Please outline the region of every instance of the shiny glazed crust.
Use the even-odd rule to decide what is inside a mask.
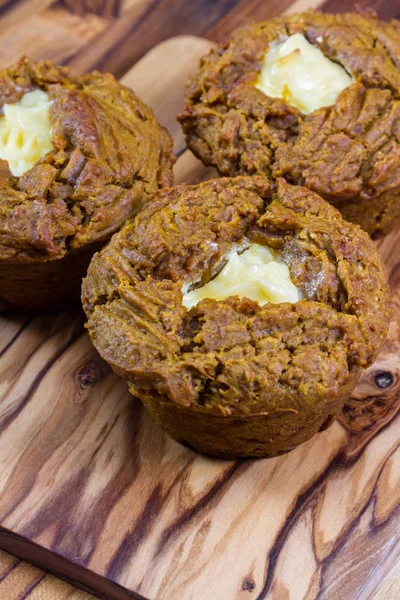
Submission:
[[[197,74],[188,82],[186,104],[179,117],[190,148],[206,164],[216,165],[222,175],[257,174],[275,178],[283,175],[291,183],[309,187],[338,208],[345,218],[358,224],[375,237],[385,234],[395,226],[400,217],[400,33],[398,20],[387,23],[370,16],[352,13],[332,15],[309,11],[304,13],[281,17],[239,29],[225,42],[202,59]],[[305,116],[282,100],[269,97],[254,87],[270,44],[294,34],[301,33],[330,59],[339,63],[354,77],[355,83],[343,91],[334,106],[321,108]]]
[[[363,369],[373,361],[385,337],[390,317],[390,301],[386,275],[380,258],[370,237],[358,227],[343,220],[340,213],[311,191],[278,180],[278,185],[258,176],[217,179],[194,186],[183,185],[157,192],[149,206],[112,238],[108,246],[94,256],[82,286],[82,299],[91,338],[101,355],[121,377],[127,380],[132,393],[141,398],[155,419],[177,439],[205,453],[220,456],[270,456],[286,451],[308,439],[335,418]],[[182,305],[182,284],[204,284],[222,267],[230,250],[245,240],[266,244],[276,249],[289,266],[292,278],[304,297],[299,303],[260,306],[251,300],[233,297],[220,301],[205,299],[189,311]]]

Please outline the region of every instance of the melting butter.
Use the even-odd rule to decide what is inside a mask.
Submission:
[[[300,300],[300,294],[290,277],[290,272],[286,264],[275,257],[267,247],[257,244],[253,244],[241,254],[233,251],[227,263],[216,277],[203,286],[186,293],[183,287],[183,305],[189,309],[205,298],[220,300],[233,296],[245,297],[258,302],[261,306],[268,303],[296,302]]]
[[[52,131],[49,112],[50,102],[48,95],[42,90],[37,89],[24,95],[19,102],[12,104],[4,104],[3,113],[0,117],[0,158],[7,160],[11,171],[15,176],[19,176],[28,170],[41,158],[53,148],[51,141],[52,137]]]
[[[309,114],[320,107],[333,105],[342,91],[354,83],[354,79],[346,72],[344,68],[328,59],[319,49],[314,46],[301,34],[296,33],[283,41],[272,46],[266,55],[260,76],[256,87],[271,97],[282,98],[305,114]]]

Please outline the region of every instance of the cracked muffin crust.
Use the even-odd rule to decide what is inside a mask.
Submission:
[[[125,221],[135,215],[153,191],[172,184],[172,140],[168,132],[157,123],[151,110],[129,89],[119,84],[112,75],[95,72],[79,76],[72,75],[68,69],[49,62],[37,62],[23,58],[19,63],[0,72],[0,107],[18,102],[24,95],[36,89],[44,90],[49,98],[53,148],[20,177],[13,175],[6,160],[0,160],[0,310],[19,309],[36,312],[55,309],[79,302],[81,280],[91,257]]]
[[[290,185],[280,178],[276,184],[261,176],[217,179],[193,186],[183,185],[157,192],[148,207],[113,237],[108,245],[93,257],[82,287],[82,303],[88,319],[87,327],[95,347],[116,373],[127,381],[132,394],[139,397],[152,415],[175,439],[207,454],[224,457],[271,456],[287,451],[308,439],[335,419],[363,369],[373,361],[385,337],[390,317],[390,298],[385,271],[373,242],[360,228],[343,220],[339,212],[306,188]],[[245,242],[269,246],[289,267],[292,280],[303,296],[300,302],[262,305],[246,298],[230,297],[224,300],[203,299],[189,310],[183,305],[183,291],[188,285],[200,287],[221,271],[232,248],[243,247]]]
[[[290,183],[307,186],[338,208],[345,218],[358,224],[375,238],[393,229],[400,216],[400,52],[399,21],[386,23],[372,16],[352,13],[332,15],[309,11],[304,13],[281,17],[239,29],[225,42],[202,59],[197,74],[188,82],[186,104],[179,118],[190,149],[206,164],[216,166],[222,175],[257,174],[275,178],[283,175]],[[356,82],[344,89],[334,105],[322,107],[306,115],[280,98],[272,98],[256,88],[267,52],[276,44],[295,34],[301,34],[330,60],[343,66]]]

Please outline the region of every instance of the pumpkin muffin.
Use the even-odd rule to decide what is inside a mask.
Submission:
[[[385,270],[373,242],[362,229],[342,219],[340,213],[313,192],[280,179],[276,183],[263,177],[244,177],[215,179],[195,186],[183,185],[157,192],[145,210],[113,236],[109,244],[93,257],[82,287],[82,301],[88,320],[87,327],[95,347],[116,373],[127,381],[132,394],[139,397],[157,422],[177,440],[203,453],[224,458],[270,456],[288,451],[328,426],[337,416],[364,368],[373,362],[385,338],[390,316],[390,299]]]
[[[81,280],[85,273],[91,257],[126,220],[134,216],[146,201],[149,194],[161,187],[171,185],[173,158],[171,136],[156,121],[152,112],[131,90],[119,84],[112,75],[95,72],[79,76],[72,75],[69,69],[50,63],[22,59],[19,63],[0,72],[0,105],[3,113],[0,119],[0,310],[14,309],[37,312],[66,308],[79,302]]]
[[[358,224],[374,237],[388,233],[400,219],[400,33],[398,21],[382,22],[370,14],[325,14],[309,11],[303,13],[280,17],[239,29],[228,39],[202,59],[197,74],[188,82],[186,104],[179,118],[184,130],[189,148],[206,164],[216,166],[222,175],[257,174],[275,178],[283,175],[287,181],[310,188],[339,209],[346,219]]]

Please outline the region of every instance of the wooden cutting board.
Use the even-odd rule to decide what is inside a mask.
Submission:
[[[398,413],[400,384],[400,228],[378,244],[390,271],[395,313],[387,343],[374,366],[365,373],[343,415],[343,426],[338,423],[287,455],[267,460],[231,462],[204,458],[177,444],[162,432],[94,350],[84,329],[81,312],[29,319],[14,315],[0,319],[0,547],[107,599],[144,598],[154,600],[314,600],[366,600],[400,555],[400,433]],[[211,44],[200,38],[187,36],[170,39],[153,49],[122,79],[153,107],[159,120],[174,134],[177,154],[176,181],[195,182],[215,175],[214,170],[205,168],[187,151],[175,117],[182,103],[184,81]]]

